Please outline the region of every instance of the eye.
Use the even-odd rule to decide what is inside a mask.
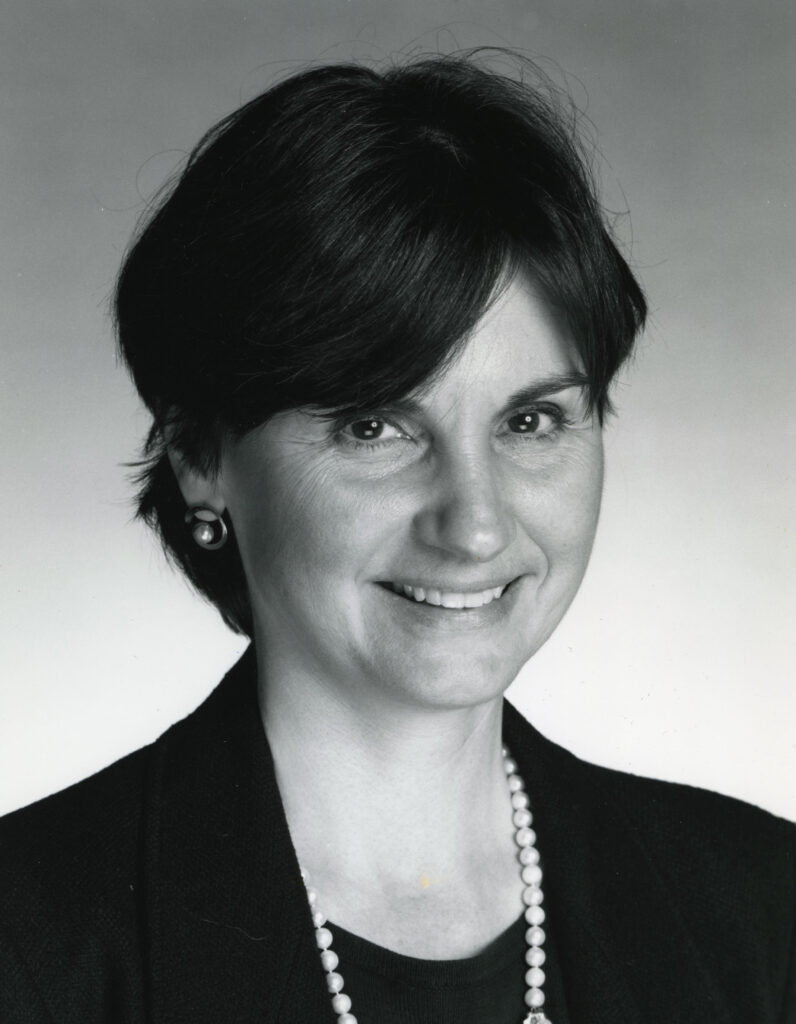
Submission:
[[[343,439],[355,444],[360,443],[388,442],[394,440],[408,439],[410,435],[382,416],[373,415],[350,421],[342,426],[340,433]]]
[[[523,411],[512,416],[508,419],[507,424],[509,431],[516,434],[535,435],[546,435],[552,433],[559,426],[561,417],[556,415],[551,411],[539,409],[532,409]]]
[[[355,421],[348,425],[351,435],[358,440],[374,440],[380,438],[388,426],[384,420],[374,417],[364,419]]]

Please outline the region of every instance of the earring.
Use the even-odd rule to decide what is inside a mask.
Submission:
[[[188,510],[185,516],[185,521],[191,532],[193,539],[198,546],[208,551],[220,549],[226,542],[228,537],[227,527],[223,518],[211,508],[204,506],[194,506]]]

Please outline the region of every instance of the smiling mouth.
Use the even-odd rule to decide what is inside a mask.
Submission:
[[[380,584],[400,596],[417,603],[454,610],[480,608],[494,601],[499,600],[514,581],[480,591],[449,591],[436,588],[389,582]]]

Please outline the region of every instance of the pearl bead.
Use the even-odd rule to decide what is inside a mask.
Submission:
[[[526,932],[526,940],[529,946],[542,946],[545,939],[545,934],[542,928],[538,926],[531,926]]]
[[[546,955],[543,949],[539,947],[530,947],[526,952],[526,961],[530,967],[541,967],[544,963],[546,959]]]
[[[519,852],[519,860],[524,865],[533,864],[537,862],[539,858],[535,847],[531,846],[524,846]],[[533,833],[533,840],[535,843],[535,833]],[[528,830],[532,832],[534,830]]]
[[[525,808],[521,808],[514,811],[513,816],[513,823],[516,828],[525,828],[531,825],[533,819],[530,811]]]
[[[321,962],[325,971],[330,972],[334,971],[338,965],[339,961],[336,953],[332,950],[327,948],[321,952]]]
[[[542,872],[540,866],[537,864],[530,864],[525,866],[522,875],[523,881],[529,886],[538,886],[542,879]]]
[[[533,899],[536,886],[528,886],[523,890],[522,899],[526,907],[534,906]]]
[[[531,904],[527,906],[525,913],[525,919],[528,924],[532,926],[540,926],[544,921],[546,916],[544,910],[538,905]]]
[[[205,523],[203,524],[197,524],[193,530],[193,535],[196,542],[200,544],[208,544],[212,542],[214,535],[213,527],[209,524]]]
[[[511,800],[512,806],[515,810],[529,807],[529,799],[526,793],[522,791],[518,791],[511,794]]]
[[[326,917],[324,913],[320,910],[316,908],[312,913],[312,917],[313,923],[316,929],[321,928],[326,922]]]
[[[539,855],[538,850],[534,847],[522,848],[528,852],[523,862],[526,868],[531,865],[539,864]],[[524,877],[524,871],[523,873],[523,879]]]
[[[332,999],[332,1007],[335,1013],[340,1014],[346,1014],[351,1008],[351,1000],[349,996],[341,992],[335,995]]]
[[[528,847],[534,844],[536,837],[535,833],[532,829],[525,827],[517,829],[515,836],[515,840],[518,846],[523,847]]]
[[[513,775],[517,769],[517,765],[515,761],[510,757],[506,756],[503,763],[504,765],[504,769],[507,775]]]
[[[325,950],[330,947],[333,939],[332,932],[328,929],[324,927],[316,929],[315,935],[316,937],[316,943],[319,949]]]
[[[307,887],[306,892],[307,899],[310,906],[313,907],[317,901],[318,895],[316,890],[311,887]]]
[[[514,793],[524,789],[524,785],[522,779],[518,775],[514,774],[508,777],[507,782],[510,793]]]
[[[529,890],[527,894],[526,905],[529,907],[539,906],[543,901],[543,894],[541,889],[537,886],[528,886]]]
[[[305,887],[309,886],[310,882],[310,873],[303,868],[300,868],[300,875],[305,886]]]
[[[344,979],[338,972],[331,972],[326,975],[327,986],[331,994],[332,993],[340,993],[344,985]]]
[[[544,1005],[545,999],[544,993],[539,988],[530,988],[527,992],[525,997],[526,1005],[534,1010]]]
[[[528,924],[533,925],[541,925],[544,921],[546,916],[544,911],[540,905],[530,904],[525,911],[525,919]]]
[[[534,966],[527,971],[525,976],[526,984],[530,987],[539,988],[544,984],[545,978],[545,973],[541,968]]]
[[[338,1018],[338,1024],[358,1024],[357,1019],[353,1014],[347,1012],[342,1014]]]
[[[526,864],[526,866],[522,868],[522,881],[528,886],[539,886],[539,874],[537,873],[540,869],[539,864]]]

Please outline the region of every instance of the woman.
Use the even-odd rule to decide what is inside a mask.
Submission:
[[[796,1021],[793,950],[795,833],[791,825],[728,798],[588,766],[546,740],[501,699],[517,672],[555,629],[581,583],[596,527],[602,482],[601,428],[612,382],[645,318],[643,294],[606,230],[583,160],[562,112],[537,89],[494,74],[472,57],[429,59],[379,72],[356,66],[322,67],[288,79],[212,129],[134,245],[119,279],[116,309],[121,349],[153,418],[138,507],[192,581],[253,644],[205,704],[151,746],[3,823],[1,944],[2,1021],[149,1021],[528,1022]]]

